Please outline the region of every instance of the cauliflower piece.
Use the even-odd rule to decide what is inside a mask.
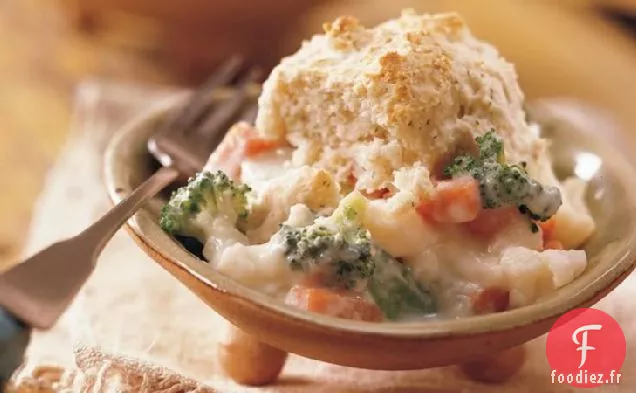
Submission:
[[[289,290],[295,281],[298,275],[288,267],[282,246],[278,243],[269,242],[264,244],[252,245],[237,243],[229,245],[221,251],[215,261],[215,268],[220,272],[251,288],[270,295],[279,295]]]
[[[437,240],[438,232],[425,223],[414,207],[414,198],[411,193],[401,192],[386,200],[376,200],[368,202],[363,219],[363,224],[369,231],[374,241],[394,257],[411,257],[423,253],[426,248]]]
[[[571,282],[585,270],[587,264],[585,250],[555,250],[537,251],[519,247],[512,247],[505,250],[502,254],[500,262],[506,284],[510,289],[510,306],[514,308],[532,304],[538,299]]]
[[[309,225],[315,220],[315,215],[306,205],[302,204],[297,204],[290,207],[289,215],[286,221],[286,225],[293,227],[298,228],[304,227]]]
[[[561,186],[562,192],[564,196],[563,204],[554,217],[555,222],[554,231],[555,238],[563,244],[564,248],[570,249],[579,247],[591,236],[595,229],[595,223],[585,203],[585,195],[587,184],[584,180],[574,177],[570,177],[563,182]]]
[[[208,237],[204,244],[202,254],[209,261],[212,266],[216,266],[225,249],[235,244],[248,244],[249,242],[248,238],[241,232],[237,229],[235,224],[227,219],[228,218],[222,216],[208,219],[205,223],[207,229],[206,233]]]
[[[548,265],[552,273],[552,282],[555,288],[559,288],[571,282],[585,270],[587,263],[585,250],[544,250],[541,254],[545,261]]]

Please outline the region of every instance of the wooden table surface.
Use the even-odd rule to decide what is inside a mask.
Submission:
[[[17,259],[29,227],[29,217],[47,171],[54,161],[66,137],[71,116],[73,87],[84,77],[94,75],[151,83],[173,83],[177,80],[154,60],[110,47],[98,38],[82,36],[70,27],[53,3],[35,0],[5,0],[0,3],[0,150],[0,169],[4,175],[0,193],[0,267]],[[402,6],[423,5],[423,9],[440,10],[455,9],[464,15],[475,33],[497,45],[506,57],[517,64],[522,84],[529,98],[562,95],[577,97],[611,110],[626,129],[636,130],[636,112],[633,98],[636,91],[636,40],[627,33],[606,21],[590,8],[593,0],[533,1],[431,1],[369,0],[360,8],[361,1],[342,1],[325,8],[315,9],[306,15],[307,34],[317,28],[327,15],[346,13],[358,14],[365,20],[374,21],[395,15]],[[617,0],[611,3],[623,3],[634,9],[633,2]]]

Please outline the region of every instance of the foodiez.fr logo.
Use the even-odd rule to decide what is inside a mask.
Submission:
[[[571,311],[560,317],[555,323],[548,334],[546,346],[546,353],[548,361],[552,369],[551,376],[551,383],[568,384],[577,387],[594,387],[607,384],[619,384],[622,376],[620,370],[626,357],[626,342],[624,334],[618,322],[606,313],[595,309],[583,308]]]

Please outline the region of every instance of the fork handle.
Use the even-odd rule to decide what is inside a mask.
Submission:
[[[179,173],[175,168],[165,167],[158,171],[97,221],[76,236],[56,243],[42,250],[22,263],[16,265],[0,276],[0,306],[31,327],[42,329],[50,328],[71,303],[77,293],[93,271],[97,257],[107,243],[117,231],[147,200],[155,195],[176,179]]]
[[[157,194],[178,178],[179,174],[178,170],[172,167],[163,167],[154,174],[133,191],[128,197],[120,202],[96,222],[80,234],[88,244],[93,244],[95,255],[99,254],[106,244],[114,235],[121,226],[149,199]]]
[[[7,312],[0,307],[0,392],[4,392],[7,383],[13,374],[20,366],[24,359],[25,352],[30,340],[30,329]]]

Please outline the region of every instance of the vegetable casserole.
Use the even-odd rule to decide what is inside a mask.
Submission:
[[[335,317],[373,322],[458,317],[503,311],[531,304],[577,278],[587,267],[586,253],[580,247],[594,231],[594,222],[584,203],[586,184],[576,177],[558,180],[552,169],[548,142],[539,136],[539,126],[527,120],[515,69],[491,46],[474,38],[458,14],[419,15],[407,10],[400,17],[367,29],[353,17],[342,17],[324,26],[325,33],[305,42],[296,53],[282,60],[263,85],[256,124],[234,124],[201,173],[175,192],[162,211],[161,226],[169,234],[196,238],[203,246],[203,257],[218,271],[292,306]]]

